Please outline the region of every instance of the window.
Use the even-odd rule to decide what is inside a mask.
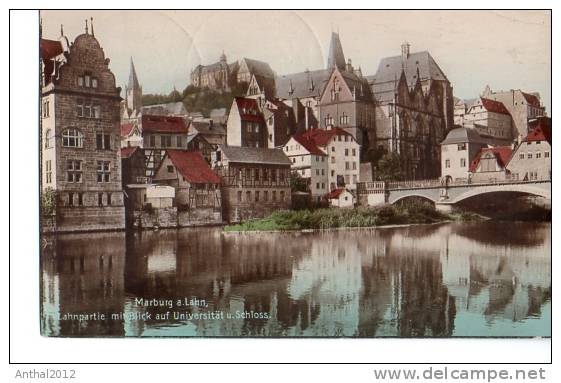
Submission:
[[[356,149],[353,148],[352,151],[352,156],[356,156]]]
[[[324,189],[325,189],[325,183],[321,183],[321,188]]]
[[[450,161],[448,158],[445,162],[445,168],[450,168]]]
[[[457,145],[457,149],[458,151],[462,151],[466,150],[466,145],[465,143],[461,143]]]
[[[259,202],[260,197],[260,193],[259,191],[255,191],[255,202]]]
[[[111,205],[112,204],[111,193],[107,193],[107,205]]]
[[[321,175],[324,176],[325,174],[325,169],[321,169]]]
[[[98,204],[99,206],[103,206],[103,193],[98,193]],[[146,199],[146,194],[145,197]]]
[[[320,183],[318,183],[320,182],[316,183],[316,189],[320,189]]]
[[[78,205],[81,206],[83,205],[83,195],[82,193],[78,193]]]
[[[246,191],[246,202],[251,202],[251,191]]]
[[[272,193],[272,201],[275,202],[276,202],[277,197],[277,193],[276,190],[273,190]]]
[[[325,158],[323,155],[321,158],[321,162],[325,162]]]
[[[285,193],[282,189],[280,192],[280,201],[283,202],[285,198]]]
[[[97,182],[99,183],[106,182],[110,182],[110,162],[108,161],[97,161]]]
[[[535,154],[535,158],[538,159],[542,158],[541,157],[541,152],[536,152]]]
[[[156,139],[155,135],[150,135],[149,138],[149,144],[151,148],[152,146],[152,148],[156,146]]]
[[[460,167],[466,167],[466,160],[465,158],[461,158],[460,161]]]
[[[166,147],[170,147],[172,146],[171,141],[171,136],[162,136],[160,137],[161,141],[161,147],[165,148]]]
[[[353,175],[353,183],[356,184],[357,182],[357,175],[355,175],[357,174]]]
[[[319,176],[320,171],[318,170],[320,169],[316,169],[316,176]]]
[[[78,79],[78,86],[83,87],[84,85],[84,78],[83,76],[79,76]]]
[[[523,160],[524,158],[525,160],[525,153],[520,153],[519,155],[519,159]]]
[[[264,194],[264,198],[263,198],[266,203],[268,200],[268,192],[267,190],[263,192]]]
[[[50,148],[50,143],[51,129],[47,129],[45,133],[45,138],[44,140],[45,144],[45,148]]]
[[[90,87],[90,82],[91,78],[90,75],[85,75],[84,78],[84,86],[86,87]]]
[[[96,146],[98,150],[107,150],[111,149],[110,140],[110,134],[96,133]]]
[[[173,165],[168,165],[167,167],[167,171],[168,173],[172,173],[174,172],[174,168]]]
[[[346,157],[347,156],[349,155],[349,149],[347,148],[346,147],[344,152]]]
[[[357,163],[356,162],[352,162],[352,169],[355,170],[357,169]]]
[[[340,117],[340,124],[343,125],[347,125],[348,123],[348,116],[344,114],[341,116]]]
[[[74,193],[70,192],[69,194],[68,192],[68,205],[70,206],[74,206]]]
[[[82,180],[82,170],[81,161],[79,160],[67,160],[67,182],[74,183],[80,183]]]
[[[92,83],[91,83],[93,88],[97,88],[98,86],[98,80],[96,78],[92,78]]]
[[[237,194],[237,200],[238,202],[242,202],[242,191],[238,191]]]
[[[527,152],[527,159],[532,159],[533,158],[533,154],[529,152],[528,154]]]
[[[64,147],[73,147],[82,148],[83,146],[83,137],[82,133],[78,130],[74,128],[71,128],[64,130],[62,136],[62,143]]]
[[[345,168],[346,170],[350,170],[350,163],[349,162],[345,162]]]
[[[550,155],[549,151],[545,151],[544,154],[544,158],[549,158],[550,156]]]
[[[335,146],[332,146],[331,149],[332,152],[335,152]]]
[[[46,100],[44,100],[42,104],[42,117],[44,118],[49,117],[49,107],[50,103],[48,99]]]
[[[536,141],[536,145],[542,144],[541,143],[541,141]]]
[[[46,184],[50,184],[52,181],[52,167],[51,160],[47,160],[45,163],[45,182]]]
[[[333,163],[337,162],[335,161],[335,157],[333,155],[331,158],[331,163],[335,164]]]
[[[79,117],[92,118],[96,118],[96,119],[100,118],[100,107],[98,104],[94,104],[91,100],[80,98],[76,98],[76,115]]]
[[[335,175],[335,171],[333,170],[331,170],[331,176],[334,177]]]

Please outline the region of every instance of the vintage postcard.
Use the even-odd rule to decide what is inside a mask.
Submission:
[[[44,11],[39,13],[40,157],[41,243],[40,266],[41,335],[53,337],[551,337],[551,11],[185,11]]]

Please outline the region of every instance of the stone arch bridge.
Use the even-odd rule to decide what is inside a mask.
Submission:
[[[469,198],[490,193],[507,192],[513,192],[542,197],[551,202],[551,179],[523,181],[517,180],[500,180],[481,183],[474,183],[462,181],[448,182],[438,179],[422,180],[395,182],[365,182],[357,184],[358,203],[364,206],[374,206],[388,203],[393,204],[403,199],[411,197],[420,197],[432,201],[437,209],[443,211],[451,211],[454,205]]]

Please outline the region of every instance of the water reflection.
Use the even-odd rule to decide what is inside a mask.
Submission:
[[[299,234],[225,235],[218,229],[187,229],[131,234],[117,233],[60,235],[50,238],[42,256],[42,333],[54,336],[392,336],[408,337],[429,336],[549,336],[551,323],[551,247],[550,224],[485,222],[404,227],[373,230]],[[163,304],[145,306],[138,303],[141,297],[145,301],[198,299],[206,304],[171,308]],[[75,320],[72,315],[105,314],[105,319]],[[198,319],[197,315],[222,312],[223,318]],[[183,315],[174,319],[174,311]]]

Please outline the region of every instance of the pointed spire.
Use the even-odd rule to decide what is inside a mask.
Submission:
[[[345,70],[346,66],[346,62],[343,51],[342,45],[340,41],[339,34],[334,32],[332,32],[327,64],[327,69],[332,69],[336,67],[341,70]]]
[[[60,26],[60,37],[63,37],[64,36],[63,25],[62,23]]]
[[[88,34],[88,21],[89,20],[85,19],[85,34]]]
[[[130,89],[138,89],[141,87],[140,86],[135,69],[132,56],[131,55],[130,62],[130,66],[129,79],[127,88]]]
[[[94,30],[93,17],[90,17],[91,32],[92,36],[94,36],[95,38]]]

